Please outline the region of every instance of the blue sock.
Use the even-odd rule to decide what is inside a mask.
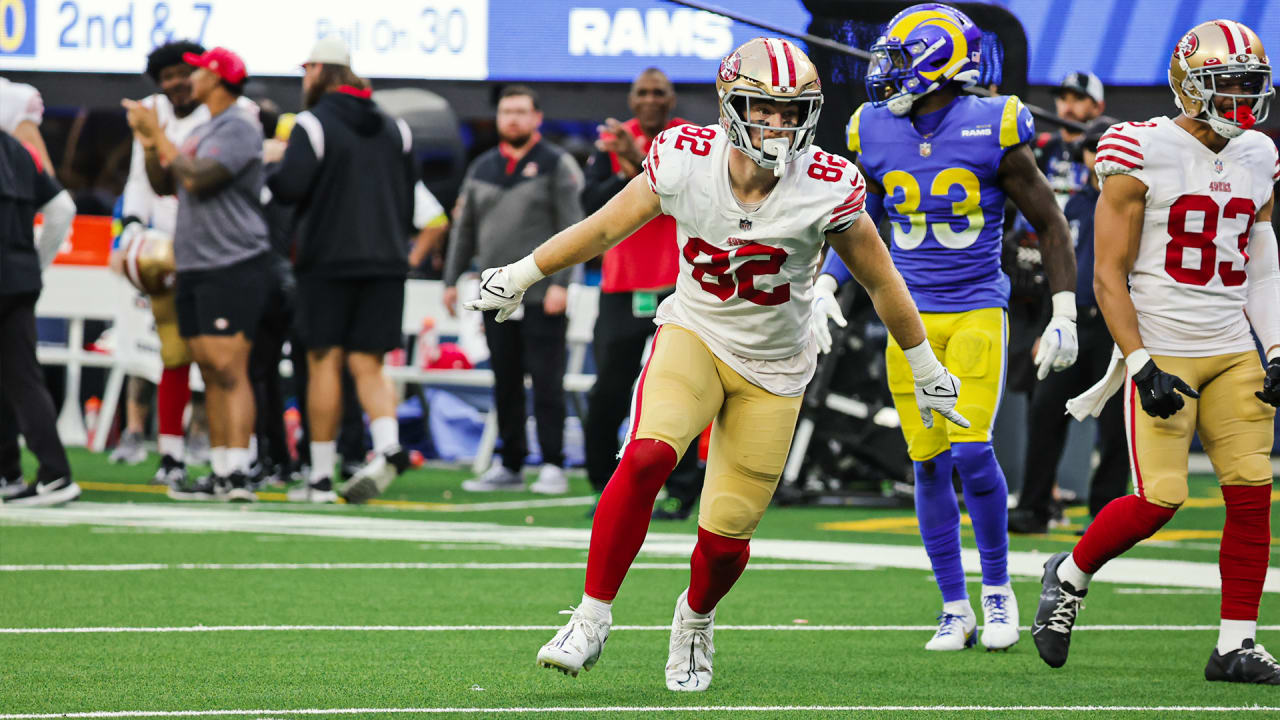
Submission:
[[[1007,483],[990,442],[967,442],[952,444],[955,465],[961,478],[967,510],[970,516],[981,560],[983,581],[985,585],[998,586],[1008,584],[1008,532]]]
[[[945,602],[968,599],[960,553],[960,513],[952,481],[953,459],[949,449],[927,461],[914,462],[915,476],[915,503],[920,533],[933,568],[935,578]]]

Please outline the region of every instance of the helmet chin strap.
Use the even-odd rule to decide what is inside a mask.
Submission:
[[[761,151],[763,156],[773,155],[776,160],[773,170],[776,177],[781,177],[785,170],[790,142],[788,138],[784,137],[777,137],[773,138],[764,139],[761,144]]]

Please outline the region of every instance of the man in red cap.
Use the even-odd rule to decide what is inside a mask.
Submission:
[[[200,495],[210,491],[231,501],[255,501],[249,482],[251,459],[249,443],[254,428],[255,408],[248,372],[248,357],[273,282],[268,235],[259,200],[263,183],[261,127],[253,112],[237,104],[247,76],[244,62],[232,51],[219,47],[201,54],[185,53],[183,60],[196,68],[191,77],[193,98],[208,108],[211,120],[191,132],[179,148],[160,130],[154,110],[126,100],[129,122],[144,150],[148,177],[157,194],[177,193],[179,202],[173,250],[177,268],[177,305],[180,334],[187,339],[204,378],[211,445],[227,449],[213,455],[213,488],[197,488]]]

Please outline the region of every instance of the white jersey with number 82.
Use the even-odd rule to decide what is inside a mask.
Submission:
[[[676,292],[659,307],[658,324],[673,323],[695,332],[721,359],[754,383],[779,395],[800,395],[813,372],[817,356],[809,325],[812,284],[826,232],[847,229],[863,210],[865,183],[853,163],[814,147],[787,167],[782,178],[756,211],[746,212],[733,197],[728,174],[728,157],[733,150],[722,127],[688,125],[666,130],[655,139],[643,164],[648,182],[661,201],[663,211],[676,219],[681,253]]]

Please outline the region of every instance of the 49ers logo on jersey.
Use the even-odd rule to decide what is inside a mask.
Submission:
[[[1189,32],[1181,39],[1178,45],[1177,51],[1180,56],[1184,58],[1188,57],[1194,53],[1198,48],[1198,38],[1194,32]]]
[[[727,83],[735,80],[740,75],[741,58],[740,54],[736,51],[723,59],[719,68],[718,75],[720,80]]]

